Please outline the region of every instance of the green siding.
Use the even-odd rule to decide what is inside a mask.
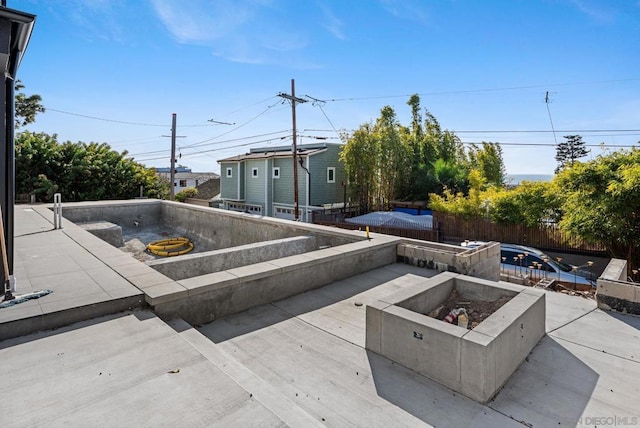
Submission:
[[[263,215],[273,216],[273,204],[294,205],[293,162],[292,157],[278,158],[254,160],[246,160],[239,162],[221,163],[221,195],[223,199],[240,200],[248,204],[260,205],[263,209]],[[346,180],[343,166],[339,159],[339,155],[342,145],[336,144],[327,144],[324,152],[308,157],[302,157],[305,167],[309,166],[310,173],[311,199],[310,204],[315,206],[332,203],[338,203],[343,201],[343,187],[341,183]],[[298,167],[298,203],[303,208],[307,203],[308,175],[304,168]],[[327,183],[327,167],[335,167],[335,183]],[[278,178],[273,178],[273,167],[279,167],[280,173]],[[226,167],[231,167],[233,176],[230,180],[226,176]],[[257,171],[258,177],[253,177],[254,167]],[[238,195],[238,181],[240,181],[240,195]]]
[[[346,174],[342,163],[339,159],[339,154],[343,146],[341,145],[328,145],[325,152],[311,156],[310,167],[312,180],[311,181],[311,204],[316,205],[343,202],[344,196],[342,182],[346,180]],[[327,183],[327,167],[335,167],[335,183]]]
[[[224,199],[237,200],[243,200],[242,169],[236,161],[231,163],[221,163],[220,186],[221,197]],[[227,178],[227,168],[231,168],[232,174],[231,178]],[[238,180],[241,180],[240,190],[240,194],[238,194]]]
[[[294,205],[293,169],[292,160],[291,158],[276,158],[273,165],[280,168],[280,178],[272,180],[274,184],[273,199],[273,203],[287,204]]]
[[[265,175],[264,160],[247,160],[245,163],[246,203],[260,205],[263,207],[263,215],[269,215],[266,213],[265,196],[265,191],[264,187],[265,181]],[[258,177],[253,177],[253,169],[257,169],[258,173]]]

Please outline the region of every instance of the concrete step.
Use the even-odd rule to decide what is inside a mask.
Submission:
[[[546,289],[552,287],[555,282],[555,279],[549,278],[545,278],[536,283],[535,286],[539,288],[544,288]]]
[[[289,426],[322,427],[323,424],[298,406],[292,401],[245,366],[240,363],[224,350],[183,320],[177,319],[168,322],[175,330],[179,332],[180,336],[200,353],[239,385],[247,391],[258,401],[277,416]]]
[[[187,343],[169,326],[149,311],[112,315],[64,327],[54,331],[41,332],[0,342],[0,360],[4,361],[0,369],[3,385],[0,389],[0,400],[18,410],[3,412],[0,425],[9,427],[60,426],[227,426],[238,420],[239,426],[246,426],[256,419],[270,426],[282,425],[280,420],[262,404],[250,397],[249,393]]]

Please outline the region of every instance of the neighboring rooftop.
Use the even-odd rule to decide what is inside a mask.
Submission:
[[[50,323],[69,324],[84,317],[85,321],[0,342],[2,386],[0,398],[6,407],[0,415],[0,426],[23,427],[39,425],[126,426],[449,426],[558,426],[631,425],[640,423],[637,398],[640,393],[640,318],[599,310],[593,300],[546,292],[546,335],[490,404],[481,405],[364,348],[366,305],[410,285],[416,278],[438,275],[437,271],[396,263],[331,283],[327,286],[194,327],[181,320],[164,321],[143,306],[131,311],[123,311],[124,306],[135,308],[145,293],[130,282],[145,276],[137,261],[67,221],[62,230],[52,230],[48,209],[42,206],[16,206],[16,271],[20,293],[45,288],[55,291],[49,296],[0,310],[0,332],[22,328],[38,314],[42,329]]]
[[[236,162],[246,160],[265,159],[283,157],[291,157],[293,154],[293,150],[292,146],[280,146],[276,147],[253,148],[247,153],[238,155],[223,159],[218,160],[218,163],[227,162]],[[325,151],[328,143],[318,143],[314,144],[297,145],[297,156],[307,156]]]

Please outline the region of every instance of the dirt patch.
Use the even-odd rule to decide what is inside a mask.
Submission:
[[[509,301],[513,297],[506,296],[494,301],[484,301],[467,299],[460,295],[458,291],[454,289],[449,298],[433,311],[426,315],[443,321],[452,310],[457,309],[464,309],[468,318],[467,329],[473,329],[484,320]],[[458,325],[457,317],[452,323]]]

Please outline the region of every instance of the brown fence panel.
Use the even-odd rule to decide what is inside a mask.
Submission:
[[[466,219],[462,216],[440,213],[434,213],[434,225],[439,225],[446,241],[461,242],[467,240],[495,241],[529,246],[548,251],[567,252],[601,255],[606,254],[606,246],[597,244],[590,244],[579,238],[570,236],[551,225],[541,225],[537,227],[527,227],[522,225],[502,224],[495,224],[486,219]]]

